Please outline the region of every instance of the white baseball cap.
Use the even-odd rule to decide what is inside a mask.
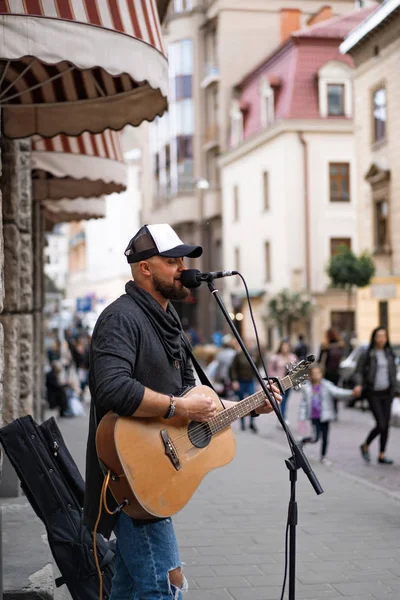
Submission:
[[[145,225],[140,228],[130,241],[124,253],[127,258],[128,263],[134,263],[157,255],[165,257],[176,258],[185,256],[195,258],[201,256],[203,250],[201,246],[189,245],[183,242],[169,224],[155,224],[153,225]]]

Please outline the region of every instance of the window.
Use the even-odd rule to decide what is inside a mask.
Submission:
[[[327,84],[328,110],[328,116],[345,116],[345,88],[344,84]]]
[[[268,172],[264,171],[263,174],[263,207],[264,211],[265,211],[269,210],[270,206],[269,199],[269,176]]]
[[[373,92],[373,141],[376,142],[384,140],[386,136],[386,90],[383,86]]]
[[[185,98],[192,98],[192,76],[187,74],[184,75],[177,75],[175,78],[175,98],[177,101],[181,100]]]
[[[178,13],[187,11],[191,10],[192,6],[192,0],[174,0],[174,12]]]
[[[270,283],[271,279],[271,267],[270,244],[269,242],[265,242],[264,248],[265,264],[265,281]]]
[[[240,144],[243,140],[243,114],[240,108],[239,101],[234,101],[232,104],[230,116],[231,118],[231,146],[234,147]]]
[[[207,152],[206,159],[206,177],[209,182],[211,187],[215,187],[219,185],[218,170],[218,148],[214,148]]]
[[[349,249],[351,250],[351,238],[331,238],[330,241],[330,253],[331,257],[334,256],[339,253],[340,246],[345,246]]]
[[[329,163],[329,173],[330,195],[330,202],[350,202],[350,163]]]
[[[352,91],[352,67],[339,60],[330,60],[319,68],[318,73],[318,92],[319,110],[321,118],[340,117],[351,118],[353,110]]]
[[[233,189],[233,220],[238,222],[239,218],[239,190],[238,185],[235,185]]]
[[[260,97],[261,121],[262,127],[266,127],[270,125],[274,121],[275,117],[274,100],[274,92],[268,80],[264,77],[261,81],[260,92]]]
[[[379,304],[379,325],[386,328],[387,329],[389,329],[389,321],[388,306],[388,302],[386,301],[380,301]]]
[[[375,202],[375,243],[377,252],[387,252],[389,249],[389,237],[388,214],[388,202],[385,200],[379,200]]]

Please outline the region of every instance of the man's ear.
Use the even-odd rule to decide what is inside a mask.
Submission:
[[[146,261],[140,261],[138,266],[141,273],[142,274],[147,277],[149,277],[151,274],[150,266],[148,262]]]

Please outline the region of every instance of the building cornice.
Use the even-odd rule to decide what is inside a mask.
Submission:
[[[353,121],[348,119],[323,120],[301,119],[287,119],[276,122],[271,126],[255,134],[236,147],[223,153],[219,160],[220,167],[224,167],[246,155],[263,145],[273,140],[283,134],[300,132],[305,133],[344,134],[354,133],[354,128]]]
[[[385,21],[400,9],[400,0],[387,0],[379,8],[356,27],[350,33],[340,46],[340,50],[342,54],[350,53],[361,43],[365,42],[368,37],[374,34],[377,28],[385,25]]]

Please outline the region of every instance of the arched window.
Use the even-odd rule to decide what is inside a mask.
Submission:
[[[352,69],[344,63],[339,61],[329,61],[319,69],[318,74],[319,100],[319,111],[321,117],[342,117],[351,118],[353,113],[352,106]]]

